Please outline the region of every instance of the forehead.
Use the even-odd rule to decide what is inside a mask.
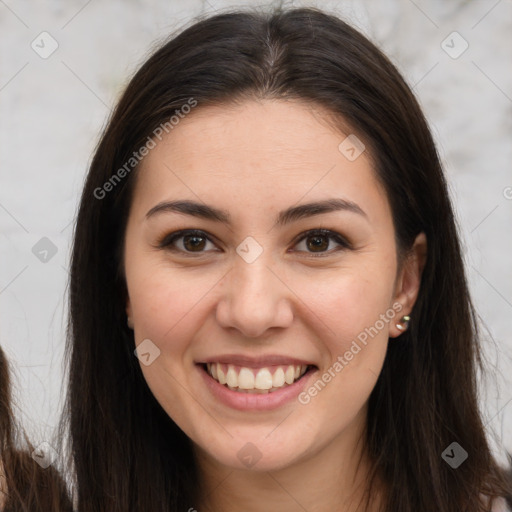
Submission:
[[[199,106],[188,115],[183,117],[159,145],[160,151],[152,152],[146,162],[150,162],[166,149],[173,152],[175,158],[189,162],[201,161],[207,158],[222,158],[226,163],[231,162],[242,170],[259,162],[264,162],[267,169],[271,170],[275,165],[290,163],[296,169],[299,158],[306,158],[307,162],[323,160],[339,153],[338,144],[347,136],[327,122],[327,112],[319,106],[297,101],[271,100],[248,100],[241,103],[234,103],[203,107]]]
[[[248,100],[244,103],[203,107],[199,105],[188,115],[183,117],[143,160],[139,173],[136,196],[145,203],[169,199],[175,196],[216,201],[242,202],[249,207],[262,206],[262,201],[296,203],[306,196],[310,201],[339,195],[349,200],[379,207],[375,214],[383,214],[388,207],[384,191],[376,178],[368,150],[355,159],[347,157],[345,141],[350,134],[336,128],[328,119],[329,113],[317,106],[297,101],[271,100]]]

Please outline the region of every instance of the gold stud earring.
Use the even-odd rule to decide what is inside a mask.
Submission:
[[[400,320],[400,322],[396,324],[397,329],[398,329],[403,332],[407,330],[409,325],[410,320],[410,316],[406,315],[404,315]]]

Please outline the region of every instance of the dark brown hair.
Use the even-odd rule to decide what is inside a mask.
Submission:
[[[73,511],[67,488],[57,469],[51,466],[44,469],[30,456],[34,448],[25,434],[23,440],[18,439],[18,429],[15,425],[13,411],[11,403],[11,387],[8,362],[3,351],[0,346],[0,460],[4,478],[3,485],[8,489],[0,488],[3,504],[2,512],[44,512],[53,511],[64,512]],[[22,441],[26,448],[19,448],[18,443]]]
[[[117,172],[161,125],[193,97],[198,106],[226,104],[252,98],[295,99],[322,106],[344,127],[348,126],[364,143],[373,158],[376,175],[385,188],[392,211],[399,256],[405,254],[421,231],[428,238],[428,256],[409,330],[389,346],[382,372],[370,398],[367,425],[367,450],[374,464],[369,480],[369,495],[376,475],[386,484],[382,510],[393,512],[486,511],[479,498],[505,495],[506,482],[490,451],[477,403],[476,372],[481,363],[475,315],[468,291],[458,235],[446,182],[428,125],[413,94],[391,62],[360,33],[339,19],[315,9],[292,9],[261,13],[252,11],[221,14],[200,20],[160,47],[134,75],[115,108],[98,145],[88,173],[78,213],[71,266],[69,342],[70,378],[67,407],[80,512],[183,511],[194,505],[198,477],[190,441],[162,409],[147,386],[134,353],[133,333],[126,327],[126,290],[122,267],[123,238],[138,168],[112,181]],[[461,466],[453,470],[440,455],[454,441],[470,454]],[[97,193],[111,179],[108,193]]]

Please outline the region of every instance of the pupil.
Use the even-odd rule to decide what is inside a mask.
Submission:
[[[204,246],[204,238],[196,235],[189,235],[184,238],[184,245],[187,249],[191,248],[186,244],[188,244],[192,241],[191,245],[192,249],[196,248],[202,249]]]
[[[327,238],[321,235],[316,235],[318,236],[314,236],[310,237],[310,241],[311,240],[317,241],[311,245],[310,248],[316,249],[320,248],[325,250],[328,245],[328,241],[326,246],[326,243],[325,245],[326,239]]]

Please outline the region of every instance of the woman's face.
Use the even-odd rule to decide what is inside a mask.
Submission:
[[[229,467],[269,470],[287,467],[323,452],[352,454],[365,423],[367,401],[383,365],[389,338],[401,334],[396,326],[402,315],[409,313],[416,297],[420,272],[416,257],[411,259],[398,271],[392,214],[384,191],[375,178],[368,153],[345,137],[322,119],[323,110],[295,101],[247,101],[238,106],[200,107],[183,119],[142,161],[127,227],[124,256],[128,292],[127,313],[133,322],[142,372],[155,398],[206,458]],[[181,230],[197,230],[176,235]]]

